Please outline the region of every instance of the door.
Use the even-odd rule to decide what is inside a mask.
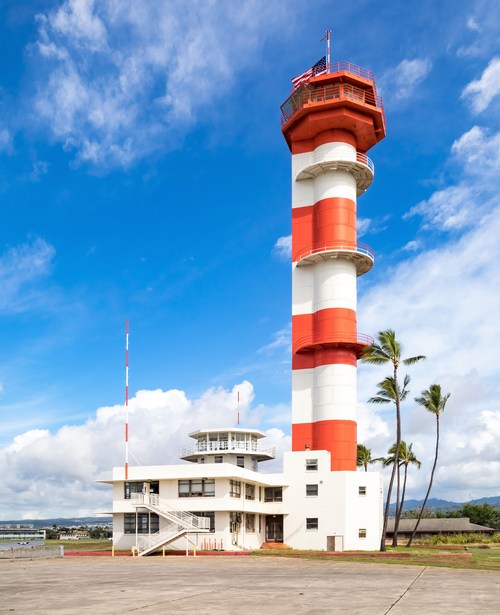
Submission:
[[[271,542],[283,542],[283,515],[266,515],[266,541]]]

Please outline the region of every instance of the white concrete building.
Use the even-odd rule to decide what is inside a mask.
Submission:
[[[130,467],[127,482],[122,467],[113,469],[113,480],[104,482],[113,483],[113,542],[116,549],[128,549],[136,545],[140,554],[147,554],[163,547],[171,549],[236,550],[259,549],[265,543],[282,543],[298,549],[339,550],[371,550],[377,548],[380,538],[382,502],[382,487],[379,473],[360,472],[332,472],[329,451],[285,452],[283,473],[267,474],[260,472],[259,463],[274,458],[274,449],[260,448],[259,441],[265,436],[261,431],[239,428],[198,430],[190,435],[196,441],[194,447],[180,451],[185,463],[174,465]]]

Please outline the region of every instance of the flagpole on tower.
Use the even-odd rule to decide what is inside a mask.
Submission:
[[[329,74],[330,72],[330,63],[331,55],[330,57],[331,49],[331,30],[326,30],[326,36],[325,36],[327,44],[326,65],[326,73]]]

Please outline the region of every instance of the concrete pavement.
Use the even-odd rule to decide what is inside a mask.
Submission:
[[[251,615],[264,612],[274,615],[316,614],[371,615],[498,614],[500,610],[500,573],[496,572],[397,565],[349,563],[333,561],[261,557],[175,557],[126,558],[89,557],[48,560],[28,560],[0,561],[0,613],[41,614],[67,614],[90,613],[98,615],[136,613]]]

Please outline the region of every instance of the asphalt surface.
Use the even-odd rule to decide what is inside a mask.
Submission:
[[[472,613],[481,615],[500,614],[500,572],[379,564],[367,564],[268,557],[177,557],[128,558],[88,557],[45,560],[16,560],[0,561],[0,613],[43,614],[67,614],[90,613],[101,615],[131,613],[250,615],[265,613],[271,615],[319,614],[366,615],[439,615]]]

